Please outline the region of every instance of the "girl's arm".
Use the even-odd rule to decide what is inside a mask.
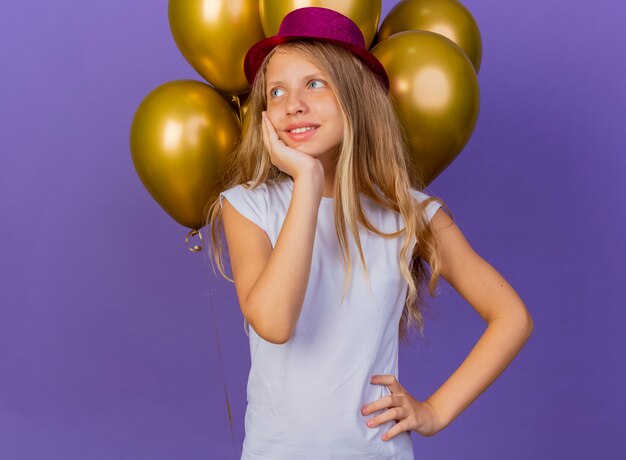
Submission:
[[[323,187],[323,170],[321,165],[308,173],[303,173],[294,179],[293,193],[288,211],[274,247],[265,267],[243,301],[243,306],[249,317],[249,321],[257,333],[270,342],[280,344],[287,342],[291,336],[301,311],[309,279],[317,218]]]
[[[523,302],[506,280],[488,263],[473,250],[457,226],[443,210],[438,210],[431,221],[442,259],[441,274],[479,314],[488,324],[487,328],[467,357],[449,378],[426,401],[438,416],[439,431],[448,425],[481,394],[487,389],[512,361],[529,337],[533,329],[533,321]]]

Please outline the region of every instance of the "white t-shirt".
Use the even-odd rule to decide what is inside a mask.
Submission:
[[[371,293],[368,288],[356,244],[349,233],[352,277],[344,302],[340,304],[344,286],[345,270],[335,231],[333,213],[334,198],[322,197],[319,209],[309,282],[301,312],[292,337],[285,344],[274,344],[263,339],[250,326],[249,330],[251,365],[247,388],[247,404],[242,460],[349,460],[414,460],[410,432],[404,432],[387,441],[380,439],[396,422],[392,420],[369,429],[365,422],[387,409],[362,416],[361,407],[391,393],[387,386],[370,383],[371,376],[378,374],[398,375],[398,328],[408,287],[397,266],[403,237],[385,239],[366,230],[359,225],[359,234],[370,279]],[[266,232],[274,247],[288,210],[293,190],[293,180],[276,183],[265,183],[254,190],[238,185],[220,193],[220,205],[225,196],[235,209]],[[397,231],[405,225],[400,213],[381,207],[361,194],[363,210],[375,227],[385,232]],[[441,205],[433,202],[425,209],[429,221]],[[419,202],[429,196],[413,188],[412,193]]]

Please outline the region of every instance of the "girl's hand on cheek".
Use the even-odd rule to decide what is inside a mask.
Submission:
[[[319,160],[305,153],[286,145],[280,138],[275,128],[267,115],[267,112],[262,111],[262,125],[263,141],[266,148],[270,154],[271,162],[282,171],[290,175],[295,179],[302,173],[310,173],[311,170],[319,169],[323,172],[323,168]]]
[[[414,431],[424,436],[431,436],[439,432],[442,428],[434,408],[425,402],[421,402],[412,397],[400,384],[393,375],[374,375],[371,380],[371,384],[379,384],[388,386],[393,393],[361,407],[361,413],[366,416],[383,409],[388,409],[383,412],[372,417],[367,418],[365,422],[369,428],[373,428],[385,422],[392,420],[397,422],[391,429],[384,434],[382,440],[386,441],[405,431]]]

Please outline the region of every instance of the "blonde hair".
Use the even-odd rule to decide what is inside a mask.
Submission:
[[[424,318],[423,284],[428,280],[423,260],[427,262],[432,271],[428,286],[429,296],[434,297],[441,264],[434,235],[425,217],[424,209],[432,201],[437,201],[451,214],[443,201],[435,196],[418,203],[409,188],[423,189],[424,183],[421,171],[417,171],[409,158],[405,135],[396,115],[392,100],[373,73],[356,57],[344,48],[329,43],[316,41],[293,41],[276,46],[266,57],[252,85],[246,113],[243,122],[241,140],[229,157],[220,178],[215,198],[208,205],[206,222],[211,232],[211,247],[220,272],[225,279],[235,282],[224,273],[221,258],[221,239],[219,229],[222,214],[218,192],[251,181],[250,188],[255,188],[266,182],[281,182],[292,178],[273,165],[262,141],[261,113],[266,107],[266,67],[272,55],[280,50],[295,50],[313,63],[328,76],[344,116],[344,131],[342,140],[337,147],[337,161],[333,194],[335,198],[334,220],[339,244],[347,273],[344,285],[344,297],[351,277],[351,267],[346,224],[356,243],[365,273],[369,279],[358,232],[358,224],[386,239],[405,235],[398,262],[402,276],[409,284],[399,327],[400,341],[407,341],[409,329],[415,324],[420,336],[424,337]],[[400,213],[406,226],[394,233],[383,233],[368,221],[362,210],[359,197],[362,193],[381,206]],[[413,241],[415,242],[409,263],[406,262]]]

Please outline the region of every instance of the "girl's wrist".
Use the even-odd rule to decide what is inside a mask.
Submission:
[[[293,178],[294,182],[301,179],[305,178],[310,179],[317,180],[323,183],[324,177],[324,170],[322,165],[320,161],[312,158],[313,161],[305,167],[295,173]]]
[[[314,165],[309,169],[305,171],[300,171],[294,178],[294,187],[298,184],[303,184],[303,188],[315,191],[321,197],[323,192],[324,182],[324,172],[323,168],[320,163],[319,165]]]
[[[428,400],[424,400],[423,403],[429,410],[431,414],[434,423],[432,435],[433,435],[441,431],[445,426],[442,421],[440,415],[432,404]]]

